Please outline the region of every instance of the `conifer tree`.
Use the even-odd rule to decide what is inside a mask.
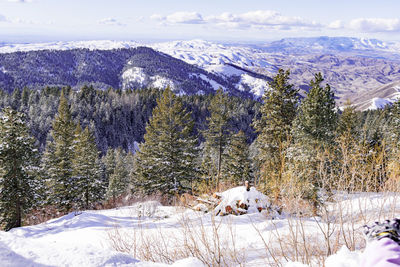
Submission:
[[[110,148],[108,148],[108,149],[105,156],[102,157],[102,163],[104,164],[105,168],[105,176],[107,181],[111,180],[110,179],[111,174],[113,173],[116,166],[115,151],[114,149]]]
[[[355,168],[358,164],[362,165],[363,164],[359,159],[362,153],[361,154],[358,138],[358,133],[356,128],[357,124],[357,114],[354,106],[352,106],[350,101],[346,101],[343,112],[340,114],[338,122],[336,142],[338,151],[335,169],[340,180],[337,182],[336,189],[349,191],[354,190],[356,185]],[[338,188],[339,185],[343,188]]]
[[[267,191],[273,194],[275,198],[279,197],[280,186],[282,182],[282,176],[286,151],[291,142],[291,133],[292,123],[296,115],[296,110],[298,102],[298,90],[293,88],[293,85],[289,83],[290,74],[289,70],[285,71],[280,69],[272,82],[269,82],[270,89],[265,92],[263,98],[264,103],[260,110],[261,116],[260,120],[255,120],[253,124],[256,130],[260,134],[257,138],[257,143],[259,150],[259,158],[261,170],[261,179],[266,187]]]
[[[22,92],[21,99],[21,109],[22,111],[26,111],[26,110],[28,106],[28,104],[30,93],[29,89],[26,87],[25,86]]]
[[[310,89],[305,98],[302,102],[297,116],[295,122],[294,133],[297,141],[312,144],[314,146],[327,146],[332,144],[334,140],[337,123],[337,116],[334,95],[328,83],[323,88],[321,84],[324,80],[321,73],[314,74],[314,78],[310,83]]]
[[[75,126],[72,120],[68,101],[63,90],[61,94],[57,117],[54,118],[51,133],[50,131],[51,139],[47,144],[42,163],[46,170],[46,174],[48,186],[48,201],[64,211],[68,211],[72,208],[74,200],[74,195],[71,193],[74,188],[73,175],[73,167],[72,163],[74,155],[73,146],[74,134]]]
[[[201,151],[202,152],[201,157],[200,172],[202,180],[208,188],[210,186],[210,182],[212,182],[212,179],[216,177],[217,173],[217,164],[215,164],[215,161],[212,156],[213,156],[212,149],[210,145],[207,142],[203,143],[204,146]]]
[[[400,100],[396,101],[390,109],[390,122],[388,127],[387,136],[386,138],[390,148],[388,168],[391,190],[398,190],[400,187],[399,181],[400,173]]]
[[[357,124],[357,114],[355,108],[351,103],[350,100],[347,100],[344,108],[338,119],[337,132],[339,136],[346,135],[353,136],[354,138],[357,133],[357,128],[356,130]]]
[[[34,145],[35,141],[29,134],[28,129],[25,123],[23,115],[9,108],[5,108],[0,119],[0,227],[7,231],[15,227],[20,227],[22,223],[22,219],[24,215],[33,205],[36,198],[36,192],[37,182],[35,179],[35,174],[38,164],[38,152]]]
[[[109,166],[108,173],[109,171],[107,194],[106,192],[107,199],[112,199],[114,206],[116,202],[116,198],[120,196],[128,191],[129,182],[129,171],[127,161],[127,154],[121,149],[123,148],[119,148],[115,150],[108,150],[114,152],[108,152],[107,154],[109,161]],[[111,153],[113,155],[111,158]]]
[[[19,88],[15,88],[11,96],[11,108],[18,111],[20,109],[21,105],[21,90]]]
[[[227,152],[227,159],[224,165],[224,172],[231,184],[236,185],[243,185],[246,180],[248,181],[252,180],[251,163],[249,153],[249,145],[247,144],[246,137],[243,131],[239,131],[239,132],[232,136],[231,141],[228,147]]]
[[[400,100],[394,103],[390,110],[390,117],[389,136],[390,137],[386,139],[389,139],[390,143],[397,147],[399,150],[400,148]]]
[[[295,145],[292,154],[292,166],[296,168],[291,170],[308,189],[304,194],[306,198],[311,200],[315,208],[314,213],[319,203],[317,196],[317,189],[327,182],[322,178],[332,174],[331,157],[333,156],[333,152],[337,122],[337,116],[334,97],[334,94],[328,84],[322,87],[323,78],[321,73],[317,73],[311,81],[309,91],[299,107],[299,111],[294,122],[293,132]]]
[[[229,127],[231,109],[229,105],[228,97],[220,87],[216,92],[212,99],[209,107],[210,115],[207,119],[207,129],[203,133],[205,140],[205,153],[204,153],[202,166],[209,168],[210,165],[215,165],[214,169],[216,170],[215,177],[215,184],[218,188],[220,180],[222,167],[225,159],[224,151],[229,141],[230,132]],[[208,173],[211,171],[202,169],[203,173]],[[204,162],[205,159],[209,162]]]
[[[140,150],[136,154],[135,174],[136,179],[135,183],[147,193],[161,192],[169,194],[174,194],[188,190],[192,181],[196,176],[197,170],[195,164],[195,160],[197,156],[197,139],[192,135],[193,123],[190,113],[184,109],[181,100],[172,92],[170,88],[166,88],[161,97],[157,101],[157,105],[154,109],[150,120],[146,127],[146,133],[144,137],[145,142],[140,146]]]
[[[102,171],[99,159],[99,152],[96,146],[95,139],[87,126],[82,132],[79,122],[75,130],[74,147],[74,156],[72,161],[73,171],[72,173],[73,177],[73,190],[71,194],[75,195],[75,204],[77,208],[88,209],[95,203],[101,200],[104,195],[105,185],[102,173]]]

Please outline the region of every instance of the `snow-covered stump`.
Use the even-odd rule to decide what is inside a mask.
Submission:
[[[221,200],[217,207],[215,207],[214,212],[215,215],[221,215],[221,216],[230,214],[239,215],[250,213],[256,213],[260,212],[264,210],[270,210],[271,206],[270,202],[267,196],[258,191],[257,191],[255,187],[251,187],[248,189],[244,186],[239,186],[218,194],[217,195]]]

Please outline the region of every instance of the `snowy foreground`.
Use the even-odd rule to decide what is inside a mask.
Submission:
[[[0,266],[171,266],[206,266],[198,258],[203,257],[203,261],[209,257],[219,260],[222,266],[308,266],[299,262],[307,262],[314,266],[322,265],[325,261],[325,266],[358,266],[365,245],[361,233],[361,226],[366,223],[394,217],[399,214],[400,208],[397,204],[398,194],[374,194],[337,194],[338,201],[329,203],[323,215],[319,217],[297,217],[286,214],[278,216],[269,214],[265,211],[237,216],[213,216],[181,207],[162,206],[156,202],[146,202],[109,210],[85,211],[79,214],[72,213],[39,225],[14,229],[9,232],[0,232]],[[329,245],[333,254],[327,258],[326,252]],[[356,249],[351,252],[344,244]],[[329,235],[329,244],[323,237]],[[154,263],[150,261],[165,262],[169,263]]]

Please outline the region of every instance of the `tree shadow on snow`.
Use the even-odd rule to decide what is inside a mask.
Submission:
[[[28,259],[16,253],[9,248],[4,244],[0,242],[0,265],[3,267],[49,267],[52,265],[46,265],[38,263],[37,263],[30,259]]]

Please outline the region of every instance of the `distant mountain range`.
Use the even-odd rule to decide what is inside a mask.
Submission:
[[[265,44],[219,44],[200,40],[167,42],[142,45],[134,42],[98,41],[76,42],[61,42],[34,44],[0,44],[0,87],[9,90],[19,87],[27,86],[39,88],[44,85],[70,85],[77,88],[84,84],[91,83],[100,88],[112,87],[117,88],[163,87],[170,86],[179,94],[202,94],[211,92],[220,87],[231,94],[260,98],[268,87],[267,83],[279,68],[291,69],[291,81],[304,92],[308,90],[308,84],[314,73],[322,72],[327,81],[335,91],[338,105],[342,105],[348,98],[361,109],[379,108],[386,104],[396,101],[399,96],[400,84],[400,43],[379,41],[374,39],[363,39],[343,37],[317,37],[315,38],[289,38]]]
[[[298,38],[287,38],[267,44],[263,46],[265,51],[292,54],[319,53],[331,53],[344,52],[365,54],[367,52],[375,53],[380,56],[382,52],[393,53],[400,53],[400,43],[390,42],[385,42],[375,39],[374,39],[343,37],[332,37],[320,36],[322,37]]]
[[[257,81],[266,86],[269,77],[233,65],[224,65],[224,69],[231,69],[232,75],[224,75],[213,72],[209,72],[204,69],[147,47],[137,47],[135,48],[123,48],[108,50],[104,50],[81,48],[75,48],[68,50],[39,50],[22,52],[0,53],[0,88],[11,91],[15,88],[27,87],[40,89],[44,86],[69,86],[78,89],[85,84],[91,84],[100,89],[106,89],[110,87],[122,89],[152,87],[164,88],[169,85],[177,94],[204,94],[212,92],[221,87],[232,95],[252,97],[254,95],[250,91],[253,87],[246,81],[241,81],[241,75],[251,81]]]

